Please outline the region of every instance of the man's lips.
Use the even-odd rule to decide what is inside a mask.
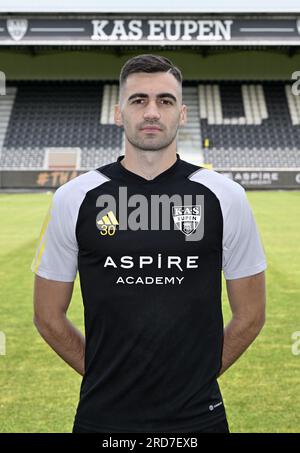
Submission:
[[[152,132],[155,131],[160,131],[162,130],[158,127],[152,126],[148,126],[143,128],[140,130]]]

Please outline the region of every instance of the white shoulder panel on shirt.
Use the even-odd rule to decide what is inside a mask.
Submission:
[[[213,192],[219,201],[223,219],[223,268],[225,279],[231,279],[240,278],[256,274],[266,269],[266,262],[263,248],[255,221],[244,188],[239,184],[220,174],[212,170],[200,169],[188,176],[190,180],[203,185]]]
[[[53,280],[70,282],[75,280],[77,271],[77,264],[78,246],[76,236],[76,224],[80,207],[85,198],[87,192],[111,180],[97,170],[92,170],[77,177],[60,186],[53,195],[51,205],[45,219],[40,235],[36,249],[36,253],[31,268],[31,270],[41,277]]]
[[[91,170],[72,179],[58,188],[54,195],[57,199],[66,201],[72,203],[72,211],[77,215],[80,207],[88,191],[89,191],[97,187],[110,180],[107,176],[96,170]]]
[[[239,197],[244,192],[244,188],[236,182],[231,180],[227,177],[213,170],[209,170],[204,168],[197,171],[193,173],[189,177],[190,180],[201,183],[212,191],[220,201],[222,212],[224,212],[232,202],[234,197]]]

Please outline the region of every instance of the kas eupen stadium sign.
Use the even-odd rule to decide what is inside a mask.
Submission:
[[[295,45],[300,45],[300,19],[263,19],[207,18],[203,17],[160,18],[156,17],[148,18],[133,18],[135,19],[106,17],[76,18],[35,18],[15,17],[5,18],[0,16],[0,45],[13,45],[17,44],[32,45],[72,44],[105,45],[145,45],[149,44],[166,45],[202,45],[206,44],[231,45],[255,44],[274,45],[278,44]]]

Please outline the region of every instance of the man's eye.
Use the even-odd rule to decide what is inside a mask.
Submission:
[[[161,101],[165,104],[172,105],[172,102],[170,100],[166,99],[162,99]]]
[[[132,103],[140,103],[144,101],[144,99],[136,99],[135,101],[134,99]]]

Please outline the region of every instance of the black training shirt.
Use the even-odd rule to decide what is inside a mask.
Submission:
[[[153,179],[148,180],[124,168],[121,162],[124,156],[119,156],[117,161],[79,176],[61,186],[55,193],[41,232],[32,269],[38,275],[47,279],[69,282],[74,281],[78,270],[84,307],[86,344],[85,369],[75,421],[76,427],[101,432],[192,432],[211,426],[225,418],[225,410],[217,379],[221,364],[223,340],[223,322],[221,306],[221,282],[222,270],[226,279],[235,279],[259,273],[266,268],[265,256],[255,222],[243,188],[238,184],[212,170],[208,170],[186,162],[177,154],[177,162]]]

